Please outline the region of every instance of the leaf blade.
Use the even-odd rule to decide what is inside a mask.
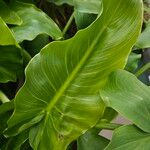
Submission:
[[[131,150],[135,149],[138,150],[145,149],[143,150],[148,150],[150,146],[149,142],[150,138],[150,134],[146,133],[134,126],[130,125],[126,126],[123,126],[115,130],[113,135],[112,140],[108,146],[107,148],[106,146],[106,150],[115,150],[113,149],[122,150],[127,150],[125,149]],[[126,134],[127,133],[129,134]]]
[[[119,70],[111,74],[108,82],[109,82],[103,89],[100,93],[101,96],[105,102],[107,106],[111,107],[117,111],[130,120],[140,128],[146,132],[150,132],[150,126],[149,128],[150,118],[150,113],[149,100],[150,92],[149,87],[145,85],[141,82],[133,75],[127,72],[122,70]]]

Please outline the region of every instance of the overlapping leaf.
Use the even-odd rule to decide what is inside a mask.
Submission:
[[[22,54],[21,50],[17,44],[11,32],[7,26],[1,18],[0,19],[0,82],[4,83],[10,81],[16,81],[17,77],[18,73],[19,75],[20,70],[22,67],[23,60],[22,59]]]
[[[10,8],[17,13],[19,17],[23,20],[23,22],[20,26],[16,26],[11,28],[14,33],[15,37],[18,42],[22,42],[24,40],[33,40],[37,35],[42,34],[46,34],[52,37],[52,38],[57,40],[62,38],[62,34],[59,28],[51,18],[49,17],[43,12],[39,9],[34,6],[33,4],[29,4],[20,2],[16,2],[12,4]]]
[[[124,126],[119,128],[115,130],[113,135],[112,140],[108,146],[105,150],[117,150],[115,149],[120,150],[149,150],[150,148],[150,134],[148,133],[146,133],[134,126],[130,125],[126,126]]]
[[[99,14],[100,13],[102,9],[101,10],[102,6],[102,0],[74,0],[73,3],[74,7],[78,12],[87,13]]]
[[[58,5],[62,5],[62,4],[66,3],[70,5],[74,6],[75,9],[80,12],[85,13],[90,13],[97,14],[102,10],[100,9],[102,6],[102,0],[49,0],[47,1],[52,2]]]
[[[78,148],[76,149],[81,150],[104,150],[104,148],[108,145],[109,141],[109,140],[99,135],[97,135],[99,134],[91,130],[88,131],[78,139],[78,146],[77,146]]]
[[[122,70],[118,70],[111,75],[108,81],[108,82],[104,88],[100,93],[104,101],[106,102],[107,106],[111,107],[133,122],[135,124],[143,130],[147,132],[150,132],[150,91],[149,87],[145,85],[141,82],[133,75],[132,74]]]
[[[69,40],[60,42],[54,42],[45,47],[40,53],[33,58],[26,69],[26,81],[24,85],[16,96],[15,105],[16,109],[12,117],[8,123],[9,127],[6,133],[9,135],[12,132],[22,131],[32,126],[29,135],[30,143],[34,149],[45,150],[49,149],[58,150],[65,150],[68,144],[82,134],[88,129],[94,126],[103,113],[105,107],[99,96],[99,91],[105,83],[109,74],[118,68],[122,68],[125,66],[126,60],[131,48],[135,42],[139,33],[141,27],[142,9],[142,3],[138,0],[121,0],[118,4],[118,0],[106,1],[108,0],[103,0],[104,6],[104,11],[101,17],[96,20],[90,27],[77,33],[75,37]]]
[[[132,72],[133,72],[138,68],[138,64],[141,58],[141,54],[138,54],[131,52],[129,56],[128,61],[126,65],[125,70]]]
[[[17,12],[12,11],[5,3],[3,0],[0,0],[0,17],[8,24],[20,25],[22,22],[21,18],[15,13]]]
[[[150,46],[150,21],[146,24],[146,28],[145,29],[141,34],[138,39],[136,43],[136,46],[140,48],[149,48]]]

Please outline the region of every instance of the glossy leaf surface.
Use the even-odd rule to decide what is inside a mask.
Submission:
[[[115,130],[113,135],[112,140],[108,146],[105,150],[117,150],[115,149],[120,150],[149,150],[150,148],[150,134],[148,133],[143,132],[143,131],[136,127],[131,125],[127,126],[124,126],[119,128]]]
[[[11,9],[16,12],[23,21],[23,22],[20,26],[16,26],[11,28],[14,33],[15,37],[18,42],[22,42],[24,40],[33,40],[37,35],[42,34],[46,34],[52,37],[52,38],[57,40],[62,38],[62,34],[60,30],[53,20],[49,17],[43,12],[39,9],[34,6],[33,4],[29,4],[20,2],[16,2],[11,5]]]
[[[149,87],[145,85],[141,82],[132,74],[122,70],[118,70],[110,75],[108,82],[104,88],[100,93],[103,99],[108,107],[111,107],[124,116],[130,120],[139,127],[143,130],[147,132],[150,132],[150,125],[149,127],[150,121],[150,91]]]
[[[142,3],[138,0],[121,0],[118,4],[118,0],[113,0],[111,1],[103,0],[104,9],[103,14],[88,28],[77,33],[72,39],[58,42],[54,42],[44,47],[40,53],[34,57],[27,67],[26,70],[26,82],[17,95],[15,101],[15,111],[8,123],[9,127],[6,133],[9,134],[13,134],[12,131],[15,132],[22,131],[32,126],[29,135],[30,143],[34,149],[43,150],[51,149],[56,150],[62,150],[66,149],[67,145],[82,134],[95,125],[98,120],[103,114],[104,108],[105,107],[99,96],[99,91],[104,85],[110,73],[118,68],[122,68],[125,66],[126,60],[131,48],[137,39],[141,27],[142,7]],[[130,15],[123,12],[130,11]],[[113,4],[117,4],[117,7]]]
[[[10,81],[16,81],[18,75],[20,70],[22,67],[22,63],[23,63],[21,50],[17,44],[11,32],[3,20],[0,17],[0,82],[3,83]]]

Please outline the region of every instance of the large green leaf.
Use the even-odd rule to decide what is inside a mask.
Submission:
[[[131,125],[127,125],[129,126],[124,126],[119,128],[115,130],[113,135],[112,140],[108,146],[105,150],[149,150],[150,148],[150,134],[148,133],[143,132],[143,131],[136,127]]]
[[[141,82],[132,74],[122,70],[118,70],[110,75],[108,82],[104,88],[100,93],[104,101],[106,102],[107,106],[111,107],[133,122],[135,124],[142,129],[147,132],[150,132],[150,91],[149,87],[145,85]]]
[[[150,46],[150,20],[146,25],[146,27],[139,37],[136,43],[136,46],[140,48],[149,48]]]
[[[12,4],[10,8],[18,14],[19,16],[23,21],[23,22],[20,26],[16,26],[11,28],[14,33],[15,37],[18,42],[22,42],[24,40],[33,40],[37,35],[42,34],[46,34],[52,37],[52,38],[57,40],[62,38],[62,34],[60,30],[53,20],[49,17],[43,12],[39,9],[34,6],[33,4],[29,4],[20,2],[16,2]]]
[[[1,18],[0,19],[0,82],[4,83],[10,81],[16,81],[18,75],[20,70],[22,67],[22,63],[23,63],[21,50],[17,43],[16,42],[11,32],[7,26]]]
[[[9,24],[19,25],[23,22],[22,21],[18,15],[7,6],[3,0],[0,0],[0,17],[2,17],[2,18],[5,22]]]
[[[135,42],[140,31],[142,18],[142,3],[138,0],[121,0],[118,4],[118,0],[106,1],[108,0],[103,0],[104,10],[103,14],[88,28],[77,33],[72,39],[58,42],[53,42],[42,49],[40,53],[33,58],[26,69],[26,82],[17,95],[15,101],[15,111],[8,123],[9,127],[6,134],[12,134],[11,132],[23,131],[23,130],[32,126],[29,134],[30,143],[34,149],[45,150],[49,149],[58,150],[64,150],[69,143],[95,125],[98,120],[102,115],[105,107],[99,96],[99,91],[105,83],[110,73],[118,68],[122,68],[124,67],[131,48]],[[124,12],[131,12],[129,14]]]

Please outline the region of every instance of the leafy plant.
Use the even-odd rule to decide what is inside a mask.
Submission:
[[[150,101],[150,88],[139,80],[137,77],[144,73],[150,66],[148,63],[142,67],[139,65],[142,61],[141,55],[149,45],[149,22],[148,18],[143,17],[143,7],[145,13],[149,14],[149,1],[144,2],[144,8],[142,0],[113,0],[109,1],[105,0],[88,0],[84,1],[76,0],[46,0],[41,0],[27,1],[23,0],[17,1],[13,0],[7,1],[0,0],[0,98],[1,102],[0,109],[0,150],[33,150],[93,150],[134,149],[141,149],[148,150],[150,147],[148,140],[150,139],[150,109],[149,105]],[[133,123],[129,125],[114,123],[112,121],[119,113]],[[111,141],[105,137],[99,134],[103,129],[114,130],[114,134]],[[140,33],[143,25],[142,33]]]

